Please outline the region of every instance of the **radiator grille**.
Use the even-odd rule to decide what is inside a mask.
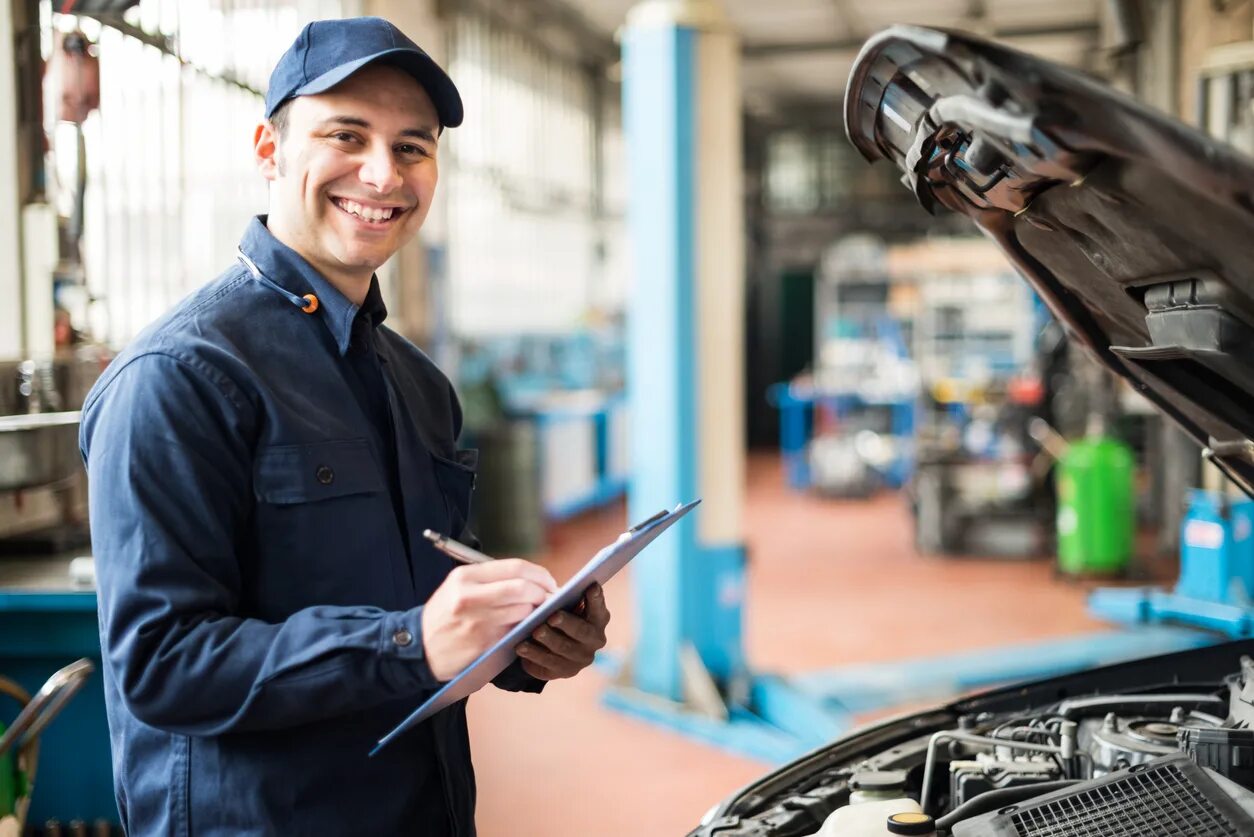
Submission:
[[[1015,812],[1011,820],[1020,837],[1163,837],[1167,835],[1187,835],[1191,837],[1241,837],[1242,833],[1177,766],[1169,764],[1130,774],[1117,781]]]

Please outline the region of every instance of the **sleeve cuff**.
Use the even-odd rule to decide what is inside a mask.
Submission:
[[[444,684],[433,675],[427,662],[422,632],[422,613],[424,607],[420,606],[407,611],[390,613],[380,622],[380,652],[383,657],[403,663],[400,667],[417,688],[436,689]]]
[[[539,680],[526,673],[522,666],[520,659],[516,659],[492,681],[495,686],[506,691],[538,693],[542,691],[545,685],[545,681]]]
[[[389,613],[381,622],[380,651],[385,658],[397,661],[404,677],[419,689],[438,689],[445,684],[433,675],[427,662],[422,634],[421,615],[424,607],[420,606],[409,611]],[[499,688],[509,691],[539,693],[544,689],[545,682],[528,675],[521,666],[521,660],[516,659],[491,682]]]

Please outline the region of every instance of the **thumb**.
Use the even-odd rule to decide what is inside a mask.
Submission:
[[[603,589],[600,584],[593,584],[584,595],[587,602],[587,613],[586,617],[588,621],[602,630],[610,621],[610,614],[606,604]]]

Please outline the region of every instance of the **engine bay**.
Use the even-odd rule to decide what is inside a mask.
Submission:
[[[1232,674],[1215,683],[1170,683],[1133,692],[1066,697],[1025,712],[934,712],[882,724],[854,738],[856,757],[829,761],[766,797],[763,787],[750,789],[723,810],[713,810],[697,834],[725,837],[836,837],[894,834],[953,835],[957,837],[1132,835],[1151,837],[1254,834],[1254,658],[1244,655],[1232,658]],[[887,827],[893,816],[906,825]],[[879,735],[882,746],[870,744]]]

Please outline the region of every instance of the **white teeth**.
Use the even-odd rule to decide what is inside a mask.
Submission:
[[[347,199],[338,199],[337,204],[344,210],[365,220],[376,222],[390,220],[396,210],[392,208],[380,209],[368,207]]]

